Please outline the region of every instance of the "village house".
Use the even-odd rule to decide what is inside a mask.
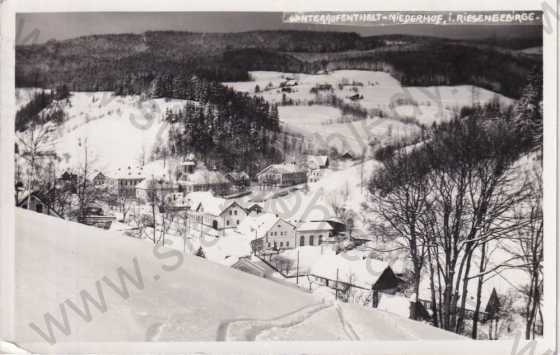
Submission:
[[[30,193],[29,192],[23,192],[22,196],[19,196],[19,200],[17,203],[17,207],[31,210],[39,213],[48,215],[53,216],[64,219],[64,217],[51,207],[48,202],[48,198],[39,192],[35,191]]]
[[[341,153],[340,159],[345,160],[354,160],[355,158],[354,154],[350,151],[347,151],[342,154]]]
[[[232,183],[227,179],[225,175],[215,170],[209,170],[202,165],[197,163],[193,154],[190,154],[179,166],[179,178],[177,182],[181,191],[186,194],[193,192],[198,192],[209,191],[216,195],[223,196],[231,192]]]
[[[196,169],[197,163],[194,154],[190,153],[192,154],[188,154],[184,160],[184,161],[179,164],[180,168],[180,173],[183,174],[190,174],[194,173],[195,167]]]
[[[163,199],[169,194],[173,194],[179,190],[179,186],[171,181],[162,179],[146,179],[138,183],[135,187],[135,195],[137,199],[142,200],[148,202],[154,197],[153,193],[157,193],[159,199]]]
[[[337,291],[337,296],[344,300],[352,292],[359,292],[372,293],[372,306],[376,308],[379,302],[380,293],[394,294],[398,291],[399,285],[403,282],[394,273],[391,268],[387,263],[374,259],[353,255],[326,253],[319,258],[311,267],[309,271],[310,276],[323,286],[329,287]]]
[[[70,172],[69,171],[65,171],[60,177],[59,180],[63,182],[75,185],[78,181],[78,175]]]
[[[295,236],[295,226],[283,219],[271,213],[264,213],[257,216],[248,216],[238,228],[238,232],[253,238],[253,249],[259,251],[288,249],[296,247]]]
[[[125,168],[119,168],[115,171],[107,176],[108,178],[107,180],[111,187],[115,191],[119,194],[123,194],[131,196],[135,196],[136,189],[136,185],[145,179],[143,168],[139,167],[133,167],[129,166]]]
[[[225,175],[225,176],[235,188],[239,191],[245,190],[246,188],[250,186],[250,178],[249,176],[246,172],[243,171],[239,172],[230,172]]]
[[[304,169],[300,168],[294,164],[273,164],[260,171],[257,175],[257,180],[260,186],[265,188],[276,187],[283,187],[301,184],[305,183],[307,180],[307,173]]]
[[[263,213],[264,209],[262,206],[256,203],[254,203],[250,205],[246,209],[248,215],[251,216],[259,215],[259,214]]]
[[[308,183],[315,183],[319,181],[323,175],[323,170],[319,169],[315,169],[311,170],[311,168],[308,172],[307,176],[308,178]]]
[[[253,261],[248,257],[240,257],[231,267],[238,270],[257,276],[262,277],[266,277],[268,272],[270,268],[267,268],[264,264]]]
[[[97,186],[104,185],[107,179],[105,175],[101,172],[98,172],[94,177],[92,180],[94,185]]]
[[[186,196],[189,207],[187,211],[189,219],[201,225],[217,230],[221,231],[239,226],[243,220],[247,217],[246,211],[239,203],[234,200],[229,200],[213,196],[211,192],[193,192]]]
[[[328,156],[324,155],[308,155],[306,156],[307,166],[308,168],[313,170],[318,169],[325,169],[329,168],[330,162]]]
[[[228,194],[231,190],[231,184],[222,173],[216,171],[212,171],[204,169],[196,169],[193,173],[187,174],[183,174],[177,182],[182,192],[186,194],[193,192],[200,192],[209,191],[216,195],[222,196]]]
[[[327,222],[322,221],[320,222],[305,222],[299,225],[296,230],[296,235],[298,242],[298,246],[318,246],[330,241],[333,233],[333,227]]]
[[[319,181],[330,164],[328,156],[324,155],[306,155],[306,163],[308,171],[307,175],[309,183],[315,183]]]

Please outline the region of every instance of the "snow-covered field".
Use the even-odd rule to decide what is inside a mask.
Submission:
[[[286,337],[286,330],[292,329],[287,339],[307,339],[311,333],[316,340],[333,340],[333,334],[342,334],[342,338],[349,339],[348,334],[355,334],[361,339],[461,339],[459,336],[416,322],[380,311],[344,304],[335,312],[336,305],[321,302],[305,292],[257,277],[198,258],[189,256],[167,249],[154,250],[148,241],[124,237],[115,232],[106,231],[19,209],[16,213],[16,272],[15,339],[10,339],[26,349],[36,352],[56,351],[56,346],[51,348],[29,324],[33,323],[49,337],[44,317],[47,312],[59,321],[62,329],[53,324],[52,335],[60,345],[81,341],[173,341],[256,340]],[[316,320],[310,316],[322,311],[326,312],[321,316],[325,326],[312,326]],[[82,302],[86,291],[97,303],[89,301],[89,315]],[[305,321],[310,326],[300,327]]]
[[[378,118],[369,118],[352,122],[341,122],[337,120],[341,117],[340,109],[319,105],[305,106],[279,106],[280,117],[286,127],[305,135],[309,145],[316,149],[327,149],[333,147],[341,154],[348,150],[357,156],[362,154],[363,149],[368,149],[371,142],[376,139],[380,142],[387,142],[411,135],[420,130],[416,125],[406,124],[395,120]]]
[[[309,91],[315,86],[322,84],[330,84],[333,88],[333,93],[351,104],[349,97],[355,94],[354,87],[364,99],[358,101],[361,106],[367,109],[380,109],[388,113],[392,116],[413,117],[422,123],[429,124],[450,118],[453,108],[471,105],[475,100],[483,104],[497,97],[505,104],[512,103],[511,99],[482,88],[470,85],[454,86],[404,87],[394,78],[390,74],[383,72],[355,70],[341,70],[317,75],[256,71],[250,73],[254,81],[246,82],[233,82],[223,83],[239,91],[251,93],[261,96],[271,102],[280,103],[284,94],[288,98],[304,103],[315,98],[314,94]],[[295,92],[282,92],[279,86],[288,79],[299,84],[291,89]],[[391,109],[390,104],[404,98],[413,100],[418,104],[414,106],[409,105],[397,106]],[[258,84],[260,93],[255,93],[255,88]],[[345,84],[341,90],[337,87],[341,83]],[[289,113],[284,112],[280,118],[285,121],[284,115]],[[329,112],[326,116],[332,116],[333,112]]]

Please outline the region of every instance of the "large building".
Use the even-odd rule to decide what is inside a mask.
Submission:
[[[178,191],[180,186],[168,180],[158,179],[145,179],[136,185],[135,190],[135,194],[136,198],[149,202],[153,198],[153,194],[157,194],[159,199],[164,199],[167,195]]]
[[[227,195],[231,190],[231,183],[221,172],[204,169],[198,169],[189,174],[182,174],[181,178],[178,180],[178,184],[183,192],[186,194],[193,192],[200,192],[209,191],[216,195]]]
[[[320,222],[305,222],[299,225],[296,230],[297,242],[298,240],[298,246],[317,246],[325,243],[330,242],[333,235],[333,227],[327,222],[322,221]]]
[[[247,216],[247,212],[239,203],[234,200],[229,200],[213,196],[211,192],[205,192],[193,192],[186,196],[187,202],[189,206],[188,210],[189,219],[193,222],[197,223],[201,226],[208,227],[217,230],[222,230],[232,228],[237,228]]]
[[[189,154],[186,160],[179,164],[179,178],[177,182],[181,190],[186,194],[193,192],[209,191],[216,195],[225,195],[230,193],[232,185],[225,175],[215,170],[209,170],[201,164],[198,164],[193,154]]]
[[[271,213],[264,213],[256,216],[248,216],[238,228],[238,232],[253,238],[253,246],[257,251],[289,249],[296,247],[295,232],[295,226],[287,221]]]
[[[257,181],[261,187],[284,187],[306,183],[307,179],[307,172],[303,169],[294,164],[274,164],[268,166],[257,174]]]
[[[119,168],[107,176],[107,180],[111,186],[117,193],[122,194],[133,196],[135,195],[136,187],[139,183],[145,179],[144,173],[142,167],[135,167],[129,166],[125,168]]]

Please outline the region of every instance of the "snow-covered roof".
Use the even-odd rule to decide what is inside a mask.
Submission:
[[[379,298],[377,309],[397,314],[403,317],[409,317],[410,313],[410,300],[406,297],[399,295],[393,295],[386,293],[380,293]]]
[[[228,176],[232,179],[235,180],[249,179],[249,175],[246,172],[242,171],[240,172],[230,172],[225,175]]]
[[[326,166],[328,161],[328,156],[324,155],[307,155],[307,162],[310,168],[315,168],[313,169],[321,168]]]
[[[208,185],[225,184],[229,182],[223,174],[217,171],[213,171],[204,169],[200,169],[190,174],[183,174],[179,180],[179,184],[188,185]]]
[[[342,253],[338,254],[325,254],[318,259],[310,269],[310,273],[314,275],[332,280],[338,280],[341,282],[349,283],[363,288],[370,289],[377,281],[385,269],[389,267],[387,263],[377,260],[369,258],[363,258],[358,255],[353,255],[349,253]]]
[[[188,204],[192,210],[196,210],[201,205],[204,213],[208,213],[216,216],[220,216],[225,210],[233,204],[238,202],[234,200],[229,200],[222,198],[216,197],[209,191],[205,191],[201,192],[192,192],[186,195],[186,199],[188,202]]]
[[[305,222],[301,224],[297,227],[297,231],[301,232],[314,231],[323,231],[327,230],[328,231],[333,230],[332,226],[327,222],[323,221],[318,221],[320,222]]]
[[[145,175],[142,167],[138,167],[128,166],[127,167],[119,168],[116,170],[109,173],[108,175],[110,178],[119,180],[126,179],[141,179],[145,178]]]
[[[265,236],[266,232],[268,232],[280,218],[274,214],[270,213],[264,213],[257,216],[248,216],[243,219],[237,229],[241,234],[247,235],[258,238],[261,238]]]
[[[285,164],[274,164],[270,165],[259,172],[257,175],[260,175],[266,173],[284,174],[291,173],[301,172],[305,171],[297,166],[298,165],[292,164],[287,164],[283,163]]]
[[[158,180],[156,179],[157,184],[156,182],[155,188],[157,189],[161,188],[168,189],[172,189],[177,188],[177,185],[170,181],[164,180]],[[146,190],[149,189],[151,183],[152,179],[144,179],[135,186],[136,189],[142,189]],[[153,185],[152,188],[154,188]]]

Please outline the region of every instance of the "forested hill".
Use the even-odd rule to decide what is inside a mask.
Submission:
[[[16,86],[55,87],[65,83],[73,91],[115,91],[125,78],[142,78],[134,85],[146,88],[158,75],[169,74],[174,76],[194,74],[212,81],[250,81],[249,70],[268,70],[313,73],[321,70],[352,69],[386,70],[406,85],[419,86],[473,84],[516,98],[520,96],[520,90],[529,71],[540,64],[542,58],[519,55],[508,46],[493,46],[474,41],[451,40],[429,37],[394,35],[363,37],[355,33],[303,31],[260,31],[236,33],[202,33],[162,31],[139,34],[95,35],[60,41],[50,41],[44,44],[20,46],[16,48]]]

